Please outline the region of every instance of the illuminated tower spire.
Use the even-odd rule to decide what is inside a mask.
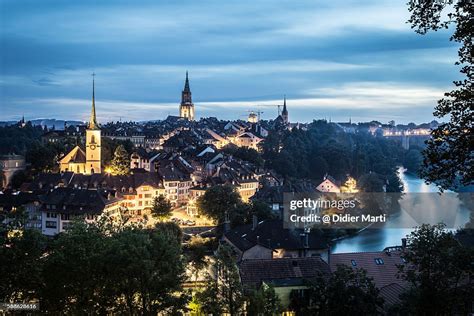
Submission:
[[[190,88],[189,82],[188,71],[186,71],[186,76],[184,88],[182,92],[181,102],[180,107],[180,117],[185,118],[186,118],[191,121],[195,120],[194,119],[194,105],[192,101],[192,94]]]
[[[97,124],[95,105],[95,73],[92,74],[93,78],[93,84],[92,103],[92,108],[89,123],[89,129],[98,129],[99,127],[98,122]]]

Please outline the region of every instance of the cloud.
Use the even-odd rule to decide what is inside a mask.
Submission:
[[[91,94],[91,73],[96,71],[96,96],[102,107],[103,119],[123,117],[129,119],[162,118],[169,113],[176,114],[186,69],[190,71],[191,86],[198,113],[228,118],[241,117],[243,110],[262,104],[271,118],[277,109],[269,105],[281,101],[281,95],[286,94],[292,99],[292,117],[304,121],[313,116],[345,115],[356,109],[369,120],[387,110],[386,116],[399,115],[394,112],[402,108],[406,119],[431,118],[429,108],[434,106],[438,93],[455,79],[457,70],[452,64],[456,58],[456,46],[448,41],[448,30],[425,36],[415,35],[405,22],[409,14],[405,3],[386,0],[345,0],[323,1],[266,0],[250,1],[186,0],[178,2],[145,0],[135,1],[117,0],[113,2],[88,0],[77,1],[26,0],[2,2],[2,25],[0,29],[1,53],[0,98],[0,120],[20,116],[22,111],[31,116],[87,117],[89,103],[85,97]]]
[[[443,96],[443,89],[437,89],[425,86],[416,86],[393,82],[356,82],[336,87],[328,87],[311,89],[302,92],[303,97],[288,98],[287,103],[290,115],[293,121],[307,122],[318,118],[332,118],[336,120],[345,120],[350,116],[355,121],[366,121],[374,119],[385,121],[396,119],[400,122],[416,121],[420,123],[432,119],[431,113],[437,99]],[[178,102],[138,102],[106,99],[96,101],[97,111],[99,120],[103,122],[122,119],[127,120],[150,120],[163,119],[170,115],[178,115]],[[277,116],[277,106],[282,104],[282,98],[260,99],[229,101],[203,101],[195,102],[197,117],[217,116],[222,119],[243,119],[247,110],[258,110],[263,111],[262,119],[271,119]],[[16,111],[7,111],[6,115],[13,115],[18,109],[22,109],[29,115],[28,109],[34,108],[39,109],[45,108],[56,109],[56,118],[62,118],[86,120],[90,110],[90,100],[86,99],[62,98],[39,98],[37,99],[18,99],[13,101],[11,108]]]

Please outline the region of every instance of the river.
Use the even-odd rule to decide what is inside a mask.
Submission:
[[[340,240],[334,243],[330,252],[337,253],[355,252],[382,251],[385,247],[401,245],[401,239],[405,237],[420,223],[427,223],[434,224],[439,222],[441,217],[443,222],[449,221],[451,223],[447,226],[453,229],[464,226],[469,220],[470,212],[461,202],[455,193],[451,192],[446,194],[444,198],[438,198],[438,189],[433,185],[428,185],[422,180],[413,175],[407,173],[400,169],[399,172],[400,178],[404,186],[404,193],[432,193],[427,195],[417,194],[412,195],[407,194],[399,201],[402,206],[402,211],[389,217],[389,219],[377,229],[367,229],[354,236]],[[414,196],[426,197],[422,202],[417,201],[422,207],[418,210],[418,214],[414,215],[403,211],[404,205],[413,204]],[[416,222],[413,218],[417,218]]]

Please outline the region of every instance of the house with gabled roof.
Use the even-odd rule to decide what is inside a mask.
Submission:
[[[328,247],[327,240],[318,231],[305,231],[301,229],[285,229],[282,220],[277,219],[275,220],[266,220],[259,222],[255,220],[252,224],[239,226],[224,233],[223,240],[233,247],[238,257],[238,261],[252,259],[292,258],[318,256],[326,256]]]
[[[317,277],[329,277],[331,272],[328,264],[318,255],[313,257],[268,259],[246,260],[240,262],[239,267],[240,276],[244,291],[251,291],[263,287],[267,287],[271,286],[280,300],[281,305],[285,310],[290,306],[291,293],[294,291],[305,291],[308,287],[307,283]]]
[[[400,296],[408,286],[406,282],[398,277],[399,266],[406,263],[403,257],[402,247],[386,247],[383,251],[369,252],[338,253],[330,254],[329,260],[331,271],[335,271],[338,265],[344,265],[356,269],[363,269],[367,272],[367,276],[373,279],[374,284],[380,291],[380,295],[384,298],[385,306],[401,303]]]

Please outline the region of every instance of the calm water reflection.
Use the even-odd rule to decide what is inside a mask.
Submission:
[[[333,253],[375,251],[383,250],[385,247],[399,245],[401,244],[401,239],[411,232],[415,226],[419,223],[429,222],[433,224],[439,221],[440,218],[444,218],[443,222],[450,222],[448,226],[458,228],[462,226],[469,221],[469,211],[460,201],[455,193],[449,193],[444,196],[439,198],[433,199],[431,194],[429,198],[423,199],[423,195],[410,195],[402,198],[401,203],[402,209],[407,205],[416,206],[417,214],[409,213],[403,211],[391,216],[387,222],[382,225],[377,229],[368,229],[353,237],[344,239],[336,242],[331,250]],[[412,175],[406,173],[400,170],[400,177],[404,185],[405,193],[432,193],[439,191],[434,185],[428,185],[422,180]],[[433,200],[437,201],[433,204]]]

